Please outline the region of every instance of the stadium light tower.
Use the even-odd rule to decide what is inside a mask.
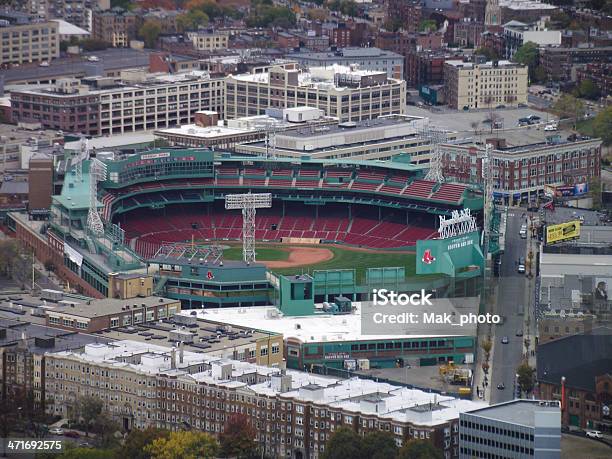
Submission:
[[[106,179],[106,165],[96,158],[92,158],[90,161],[90,168],[89,173],[90,179],[89,186],[89,209],[87,219],[87,228],[96,236],[100,236],[104,234],[104,226],[97,208],[97,183]]]
[[[423,120],[420,127],[420,137],[424,138],[429,140],[430,148],[430,168],[424,179],[441,183],[445,181],[442,170],[442,165],[440,144],[448,141],[448,136],[447,132],[430,124],[429,120]]]
[[[259,193],[253,194],[249,193],[247,194],[231,194],[225,196],[225,208],[229,210],[234,209],[242,209],[243,221],[243,259],[248,265],[255,261],[255,217],[257,208],[270,208],[272,204],[271,193]]]

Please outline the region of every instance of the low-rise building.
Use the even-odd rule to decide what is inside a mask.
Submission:
[[[402,79],[404,70],[404,57],[391,51],[386,51],[375,47],[369,48],[349,48],[351,47],[333,50],[326,52],[316,52],[304,51],[289,53],[286,57],[297,62],[304,67],[308,68],[313,67],[320,67],[324,68],[333,67],[337,65],[350,66],[363,70],[382,72],[386,72],[388,78]]]
[[[494,107],[499,105],[514,106],[527,103],[528,73],[527,66],[513,63],[509,61],[491,61],[479,64],[457,60],[446,60],[444,68],[444,82],[446,90],[446,100],[449,106],[454,109],[471,108],[483,108]]]
[[[526,400],[514,400],[467,412],[461,413],[459,426],[460,440],[459,459],[470,459],[476,457],[509,457],[543,459],[555,459],[560,457],[561,451],[561,411],[558,401]]]
[[[545,142],[521,144],[519,139],[515,145],[508,145],[504,139],[487,139],[486,143],[493,143],[492,156],[493,191],[494,197],[509,202],[525,201],[538,195],[543,195],[547,187],[588,183],[592,178],[600,176],[601,139],[578,140],[573,142],[561,140],[559,135],[549,137]],[[485,149],[484,144],[476,144],[470,139],[441,145],[444,176],[451,180],[466,183],[482,183],[482,160]]]
[[[194,48],[198,50],[206,50],[210,51],[215,50],[224,50],[228,48],[228,42],[229,38],[226,33],[219,33],[212,30],[199,30],[197,31],[193,31],[187,32],[187,35],[193,44]]]
[[[578,47],[574,48],[560,47],[548,47],[540,49],[540,62],[546,73],[548,80],[565,82],[576,81],[576,69],[580,68],[589,63],[604,64],[612,64],[612,46],[606,46],[604,47]]]
[[[503,30],[505,46],[505,58],[512,59],[517,50],[525,43],[530,42],[540,46],[561,46],[561,31],[555,30],[549,30],[541,28],[539,24],[527,24],[517,21],[511,21],[503,25]]]
[[[376,71],[354,70],[347,67],[335,66],[327,68],[311,67],[309,71],[301,71],[290,65],[272,66],[265,71],[227,77],[225,83],[225,119],[264,114],[267,108],[287,108],[305,106],[320,108],[328,116],[335,117],[342,121],[355,121],[376,118],[383,115],[404,114],[406,107],[406,83],[402,80],[388,78],[386,72]]]
[[[257,432],[256,439],[266,454],[281,457],[296,456],[318,458],[324,453],[326,443],[336,429],[346,425],[362,435],[372,431],[389,431],[399,445],[411,438],[429,440],[446,457],[457,457],[459,445],[459,429],[458,420],[460,413],[484,407],[484,403],[466,400],[360,379],[342,380],[289,370],[285,371],[191,352],[181,347],[172,350],[151,344],[125,340],[108,344],[88,344],[82,352],[59,352],[47,355],[46,378],[47,413],[65,417],[70,415],[70,407],[79,395],[92,395],[104,401],[104,411],[125,428],[159,427],[176,430],[187,426],[216,435],[221,432],[231,413],[238,413],[246,417]],[[82,371],[88,372],[97,384],[93,385],[82,377]]]
[[[105,11],[97,10],[92,13],[92,37],[101,40],[110,44],[114,47],[128,47],[137,34],[139,18],[135,13],[118,7]]]
[[[431,145],[421,135],[426,119],[401,115],[393,115],[366,121],[350,122],[314,127],[306,127],[275,133],[274,153],[276,157],[299,158],[306,156],[319,159],[388,160],[398,155],[410,155],[410,161],[414,164],[428,164],[431,158]],[[237,152],[255,155],[265,155],[267,148],[266,142],[262,140],[256,142],[242,143],[236,146]]]
[[[605,327],[593,328],[591,334],[580,334],[569,336],[539,344],[536,350],[538,358],[537,381],[541,398],[561,401],[561,422],[564,427],[574,427],[607,431],[612,430],[612,418],[610,414],[609,407],[612,402],[612,360],[609,353],[612,343],[612,329]]]

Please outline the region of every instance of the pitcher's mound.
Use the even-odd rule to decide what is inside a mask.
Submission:
[[[279,261],[274,261],[256,260],[259,262],[263,263],[269,268],[286,268],[303,266],[316,264],[333,259],[333,253],[331,250],[323,248],[303,247],[289,247],[288,249],[290,252],[287,260]]]

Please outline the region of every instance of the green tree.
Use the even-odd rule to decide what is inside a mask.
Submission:
[[[480,47],[474,51],[474,54],[481,55],[485,56],[488,61],[491,60],[495,60],[499,59],[499,55],[496,50],[490,47]]]
[[[413,440],[408,440],[400,450],[397,459],[442,459],[443,457],[442,452],[436,448],[430,441],[425,440],[411,439]]]
[[[599,98],[600,92],[599,88],[594,84],[592,80],[586,79],[580,82],[577,89],[580,97],[583,97],[588,99],[595,100]]]
[[[88,39],[80,40],[79,44],[82,49],[89,52],[94,51],[99,51],[107,49],[110,45],[106,42],[102,40],[91,38]]]
[[[78,423],[82,420],[83,428],[87,436],[94,425],[94,421],[102,415],[103,403],[101,399],[91,396],[83,396],[76,400],[72,408],[72,419]]]
[[[529,366],[528,363],[524,362],[517,368],[518,384],[522,392],[526,393],[530,393],[533,389],[535,381],[535,369]]]
[[[163,429],[153,428],[141,429],[133,429],[125,439],[124,443],[118,450],[117,459],[121,458],[126,459],[151,459],[151,453],[144,448],[155,440],[159,438],[167,438],[169,434],[169,431]]]
[[[348,427],[341,427],[334,432],[326,444],[324,453],[321,459],[344,459],[348,458],[355,459],[363,459],[363,443],[361,437],[352,429]]]
[[[226,457],[236,457],[240,459],[254,456],[257,451],[256,434],[255,430],[244,415],[236,414],[229,417],[225,423],[224,430],[219,436],[219,440],[221,448],[221,454]]]
[[[396,444],[394,435],[389,432],[379,431],[374,431],[369,433],[363,438],[362,443],[363,458],[372,459],[381,459],[396,458],[399,449]]]
[[[600,177],[592,177],[589,183],[589,191],[591,195],[593,204],[591,205],[595,209],[601,209],[602,203],[602,183]]]
[[[83,448],[67,447],[66,450],[59,455],[55,454],[51,456],[54,459],[115,459],[115,451],[111,449],[99,449]]]
[[[540,82],[541,83],[546,81],[548,77],[545,69],[542,65],[538,65],[535,69],[533,73],[532,80],[536,82]]]
[[[605,109],[599,112],[593,121],[593,131],[596,136],[602,139],[604,145],[608,146],[612,144],[612,106],[610,106]]]
[[[516,51],[513,57],[513,61],[520,64],[528,66],[529,75],[531,79],[533,79],[536,67],[537,67],[539,59],[539,49],[536,43],[530,42],[526,42]]]
[[[209,23],[209,18],[207,14],[200,10],[192,10],[177,17],[177,23],[178,29],[182,31],[189,30],[196,30],[201,26],[205,26]]]
[[[576,125],[579,119],[583,119],[582,118],[585,112],[585,107],[583,102],[575,97],[569,94],[565,94],[559,98],[553,106],[553,110],[562,118],[574,118],[574,129],[576,129]]]
[[[178,431],[170,433],[167,437],[157,438],[144,448],[151,454],[151,459],[211,459],[216,457],[219,452],[219,446],[215,438],[205,432],[193,431]]]
[[[154,48],[158,37],[161,32],[161,26],[158,20],[147,20],[139,30],[139,35],[144,41],[145,47],[150,48]]]
[[[429,19],[425,19],[427,20],[422,20],[419,25],[419,31],[422,32],[432,32],[436,31],[437,27],[437,24],[435,20]]]

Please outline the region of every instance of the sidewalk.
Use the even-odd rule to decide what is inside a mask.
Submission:
[[[487,325],[478,331],[477,348],[477,359],[474,364],[473,385],[473,390],[472,399],[476,401],[485,401],[490,403],[491,397],[491,386],[492,364],[495,348],[495,337],[491,325]],[[487,385],[484,390],[484,396],[482,391],[485,375],[482,365],[485,360],[485,353],[481,346],[483,342],[489,338],[489,334],[491,338],[491,348],[489,362],[489,370],[486,375],[487,379]],[[485,312],[495,313],[497,308],[497,294],[498,286],[495,281],[490,297],[490,302],[486,307]],[[480,391],[480,398],[477,393],[476,386]]]

